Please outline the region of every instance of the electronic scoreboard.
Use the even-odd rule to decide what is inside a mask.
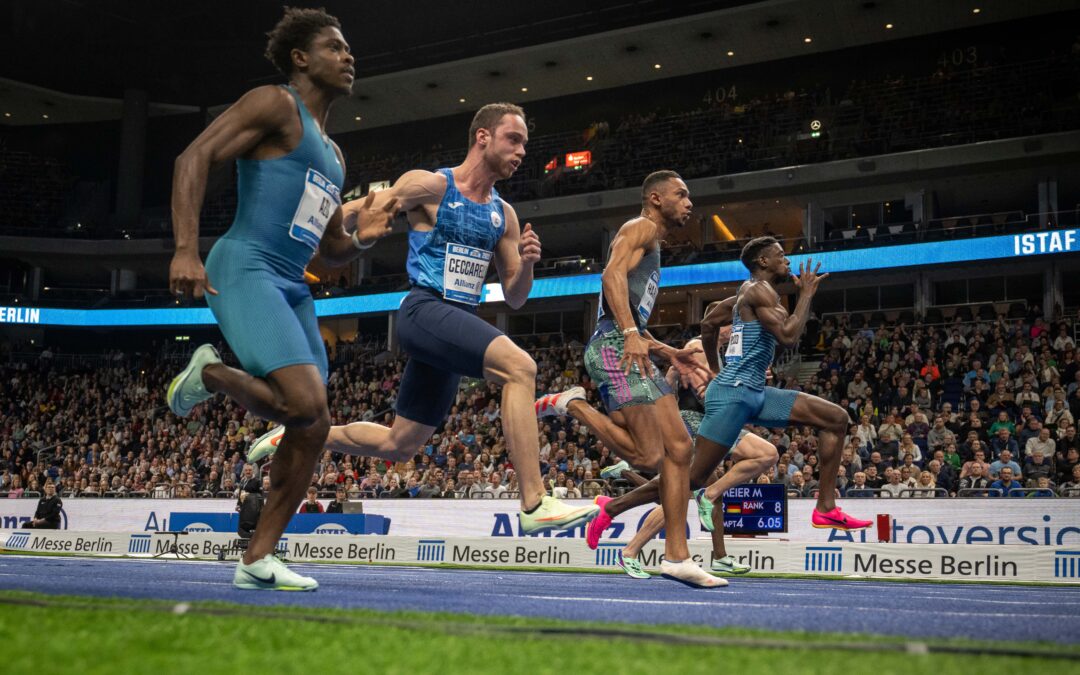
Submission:
[[[729,489],[723,494],[720,506],[723,510],[724,529],[726,534],[762,534],[788,532],[786,487],[781,484],[742,484]]]

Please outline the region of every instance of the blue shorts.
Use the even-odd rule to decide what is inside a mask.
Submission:
[[[395,407],[397,414],[407,419],[429,426],[438,426],[444,419],[457,393],[461,375],[478,378],[484,377],[484,356],[489,345],[503,333],[476,314],[476,310],[467,305],[444,301],[436,291],[422,287],[414,287],[402,302],[396,314],[398,342],[409,357],[403,374]]]
[[[743,427],[748,423],[771,428],[788,426],[793,405],[798,394],[797,390],[787,390],[767,387],[763,390],[757,390],[744,386],[721,385],[714,379],[707,388],[705,399],[705,415],[697,432],[705,438],[729,448],[733,447]]]
[[[252,253],[250,243],[242,240],[222,238],[215,244],[206,260],[207,276],[219,295],[206,295],[207,302],[229,346],[236,355],[243,369],[251,375],[261,378],[285,366],[308,364],[316,366],[324,382],[327,378],[328,362],[325,347],[320,333],[310,290],[302,280],[294,281],[285,278]]]

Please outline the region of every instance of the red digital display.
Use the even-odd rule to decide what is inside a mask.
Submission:
[[[577,169],[587,166],[591,164],[591,151],[584,151],[567,153],[565,157],[566,165],[568,168]]]

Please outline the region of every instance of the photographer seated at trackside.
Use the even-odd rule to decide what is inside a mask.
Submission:
[[[344,485],[338,485],[335,492],[335,499],[329,503],[325,509],[325,513],[334,513],[339,514],[343,513],[345,502],[347,501],[346,492]]]
[[[26,523],[21,527],[32,529],[59,529],[61,519],[62,501],[56,491],[55,484],[51,481],[45,481],[45,494],[39,500],[33,519]]]

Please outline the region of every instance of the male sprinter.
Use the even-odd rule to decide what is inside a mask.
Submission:
[[[560,394],[553,394],[542,397],[536,401],[538,416],[570,415],[587,427],[621,458],[633,441],[627,432],[610,418],[587,404],[583,387],[575,387]],[[664,524],[663,507],[657,507],[650,512],[633,538],[620,552],[619,565],[633,578],[647,579],[651,576],[642,568],[637,556],[643,546],[660,532]],[[670,368],[666,377],[670,387],[678,390],[679,412],[691,438],[696,437],[704,411],[701,399],[706,387],[702,383],[699,390],[692,381],[679,388],[680,375],[675,368]],[[724,538],[722,514],[713,513],[720,521],[707,527],[712,533],[713,552],[710,567],[711,572],[744,574],[750,571],[750,567],[742,564],[727,553]],[[743,431],[736,442],[737,461],[752,457],[777,457],[776,447],[757,436]],[[649,482],[632,470],[626,469],[627,462],[621,462],[601,472],[601,476],[616,475],[639,486]],[[587,534],[587,543],[594,549],[604,528],[598,528],[598,519],[591,522]],[[685,349],[699,349],[702,345],[700,338],[694,338],[685,345]],[[707,366],[707,359],[700,352],[693,355],[702,367]],[[595,500],[601,507],[611,499],[602,495]]]
[[[793,346],[803,331],[813,297],[822,278],[809,259],[794,282],[800,294],[794,314],[788,314],[774,288],[776,284],[791,277],[789,263],[781,245],[771,236],[751,240],[744,248],[740,259],[751,272],[751,279],[743,284],[736,296],[711,306],[702,323],[704,351],[714,373],[719,369],[716,346],[719,327],[729,321],[733,326],[725,355],[727,364],[709,385],[705,398],[705,416],[699,428],[690,480],[698,503],[699,518],[708,530],[712,522],[713,503],[726,489],[757,477],[766,466],[764,457],[748,462],[738,462],[719,480],[700,492],[710,474],[735,443],[744,424],[750,423],[770,428],[801,424],[818,427],[821,482],[817,506],[812,516],[813,527],[852,530],[867,528],[871,522],[850,517],[835,505],[835,485],[848,416],[842,408],[823,399],[792,390],[782,390],[765,386],[766,372],[778,343]],[[609,518],[656,499],[660,489],[655,480],[604,505],[600,518]]]
[[[591,378],[596,381],[605,406],[614,423],[628,431],[630,443],[623,444],[621,456],[634,467],[659,472],[667,535],[661,574],[692,586],[705,588],[723,585],[723,581],[705,572],[690,559],[685,532],[686,512],[689,495],[688,473],[692,449],[673,392],[649,357],[652,352],[679,368],[695,368],[691,350],[678,350],[654,340],[645,330],[658,293],[660,274],[660,243],[670,229],[682,227],[690,217],[692,207],[687,186],[675,171],[657,171],[646,177],[642,187],[642,214],[624,223],[611,244],[608,261],[603,272],[596,331],[585,349],[585,364]]]
[[[540,239],[527,222],[522,232],[515,210],[498,196],[494,182],[510,177],[521,164],[528,136],[523,109],[510,103],[496,103],[483,106],[475,115],[469,131],[470,149],[462,165],[431,172],[416,170],[405,173],[391,189],[378,193],[376,204],[395,199],[408,216],[411,226],[407,269],[413,287],[397,312],[397,336],[409,358],[401,382],[393,427],[362,421],[331,429],[325,447],[333,451],[394,461],[410,459],[444,419],[456,395],[461,375],[484,379],[502,385],[502,418],[508,449],[520,483],[521,502],[520,525],[524,534],[578,527],[598,514],[598,506],[571,507],[545,493],[539,469],[539,451],[533,402],[536,383],[536,365],[532,358],[500,331],[476,315],[490,261],[494,260],[506,303],[516,310],[524,304],[533,283],[533,266],[541,257]],[[253,462],[272,453],[280,432],[274,430],[255,443],[248,457]]]
[[[288,86],[264,86],[251,90],[221,115],[177,158],[172,201],[176,250],[170,266],[170,289],[178,295],[204,296],[244,370],[225,367],[212,345],[198,347],[186,369],[171,382],[167,395],[170,408],[177,416],[187,416],[197,404],[221,391],[257,415],[285,425],[283,449],[270,474],[271,488],[256,530],[234,576],[234,585],[243,589],[316,590],[316,580],[292,572],[273,555],[278,540],[301,501],[330,426],[326,397],[327,359],[317,325],[313,301],[303,278],[304,270],[316,249],[330,264],[344,264],[389,231],[395,203],[373,211],[372,199],[339,207],[344,171],[341,153],[323,130],[332,101],[350,94],[354,78],[353,59],[337,19],[321,10],[289,8],[269,35],[266,55],[289,80]],[[198,218],[211,165],[237,160],[239,206],[231,229],[213,246],[204,268],[198,253]]]

